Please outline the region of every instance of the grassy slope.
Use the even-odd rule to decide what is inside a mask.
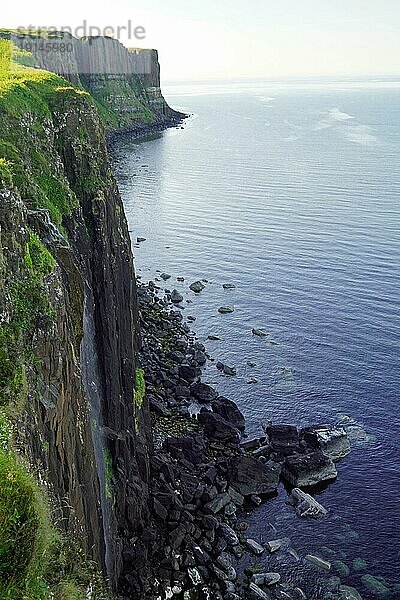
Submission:
[[[53,523],[47,495],[15,453],[12,441],[12,421],[26,400],[26,384],[25,369],[32,357],[27,349],[27,340],[32,334],[37,316],[46,314],[51,318],[51,308],[44,292],[44,283],[55,268],[55,260],[32,231],[28,236],[19,279],[11,283],[0,280],[2,294],[8,294],[12,303],[12,318],[0,325],[0,598],[6,600],[82,600],[86,598],[88,587],[93,585],[95,598],[100,599],[109,597],[94,565],[88,564],[78,548],[68,540],[64,540]],[[17,189],[23,197],[34,198],[37,205],[49,209],[54,221],[60,224],[64,214],[71,212],[77,201],[70,188],[49,142],[51,115],[49,104],[60,95],[78,95],[84,92],[71,88],[61,77],[13,62],[11,45],[6,41],[0,39],[0,188],[7,187]],[[22,56],[24,62],[30,57]]]

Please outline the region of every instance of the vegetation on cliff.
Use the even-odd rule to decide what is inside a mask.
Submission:
[[[24,413],[34,391],[27,383],[34,381],[41,367],[36,351],[38,336],[54,328],[55,300],[50,293],[57,266],[56,259],[27,221],[26,202],[31,209],[46,208],[51,218],[60,228],[64,217],[70,214],[78,203],[56,151],[53,121],[54,112],[66,100],[93,104],[87,93],[74,89],[63,79],[53,74],[31,68],[29,55],[13,48],[9,41],[0,40],[0,190],[8,189],[1,201],[14,195],[17,208],[15,214],[7,212],[7,207],[1,206],[0,249],[0,597],[9,600],[79,600],[87,597],[88,590],[92,590],[97,598],[109,598],[107,587],[98,572],[98,566],[88,561],[78,546],[59,531],[54,521],[51,496],[39,483],[15,442],[23,425]],[[33,444],[46,444],[38,439]],[[17,215],[25,215],[19,223]]]

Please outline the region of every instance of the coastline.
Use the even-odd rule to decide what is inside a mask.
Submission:
[[[114,131],[106,132],[106,137],[107,145],[112,149],[113,144],[123,139],[131,140],[144,138],[148,136],[158,134],[170,128],[178,127],[180,125],[192,115],[188,114],[177,112],[176,110],[173,115],[163,119],[160,119],[150,124],[145,124],[141,123],[125,129],[120,129]]]
[[[220,395],[213,387],[202,382],[202,371],[210,357],[180,312],[179,298],[159,281],[141,283],[138,277],[138,294],[142,345],[139,356],[146,383],[146,394],[150,407],[154,441],[154,454],[151,461],[152,477],[152,510],[155,538],[152,542],[151,565],[157,575],[158,585],[148,591],[150,597],[170,598],[176,594],[187,593],[189,598],[212,598],[230,600],[245,598],[314,598],[319,600],[357,598],[357,591],[342,585],[340,578],[330,575],[331,565],[324,557],[309,555],[301,557],[291,545],[289,532],[270,528],[268,543],[248,537],[246,516],[275,496],[286,461],[292,452],[288,446],[287,429],[283,437],[271,424],[263,437],[248,440],[245,434],[245,419],[236,404]],[[323,514],[310,515],[323,518]]]

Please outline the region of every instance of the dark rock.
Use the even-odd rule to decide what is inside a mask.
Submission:
[[[237,577],[236,571],[233,566],[227,554],[223,552],[218,556],[217,561],[218,566],[226,573],[228,582],[229,581],[235,581]]]
[[[300,437],[305,443],[309,447],[313,449],[319,449],[335,461],[346,456],[350,451],[350,446],[348,437],[346,431],[342,428],[329,425],[320,425],[312,427],[306,428],[300,431]]]
[[[205,403],[210,403],[214,401],[218,397],[218,393],[210,385],[199,382],[191,386],[191,392],[194,397],[200,402]]]
[[[238,506],[242,506],[244,503],[244,497],[233,488],[231,487],[229,487],[228,492],[234,503]]]
[[[226,283],[225,285],[224,283],[222,287],[225,289],[234,289],[236,288],[235,284],[230,283]]]
[[[255,449],[260,447],[261,441],[260,443],[260,438],[256,438],[254,439],[242,442],[240,445],[240,447],[244,449],[246,451]]]
[[[327,510],[311,496],[298,488],[294,488],[291,493],[290,498],[288,502],[292,504],[295,508],[297,514],[301,517],[310,517],[317,518],[325,516],[327,514]]]
[[[189,286],[192,291],[196,293],[200,293],[205,287],[205,285],[200,281],[196,281]]]
[[[174,289],[171,293],[171,300],[174,304],[178,304],[182,302],[183,300],[183,296],[177,291],[179,290]]]
[[[252,331],[253,335],[255,335],[259,337],[263,337],[267,336],[267,333],[259,329],[254,329],[253,327]]]
[[[268,424],[264,428],[269,438],[272,449],[277,452],[284,455],[288,455],[299,449],[299,445],[300,443],[298,430],[295,426],[279,424],[275,425]]]
[[[160,401],[153,397],[149,397],[149,400],[150,410],[155,413],[161,416],[166,417],[171,415],[171,411]]]
[[[218,312],[222,314],[226,314],[233,313],[234,311],[234,307],[230,306],[221,306],[218,310]]]
[[[222,493],[224,494],[219,494],[213,499],[204,506],[204,509],[214,514],[216,514],[222,510],[226,505],[230,503],[231,497],[226,493]]]
[[[221,523],[218,530],[223,537],[227,542],[230,545],[235,546],[239,545],[239,540],[234,530],[228,525],[224,523]]]
[[[146,241],[146,238],[141,237],[137,237],[137,243],[141,243]]]
[[[170,542],[172,547],[176,550],[180,548],[187,534],[186,528],[182,525],[177,525],[179,526],[170,533]]]
[[[233,488],[244,496],[259,495],[268,495],[275,492],[279,483],[281,469],[280,465],[271,461],[265,464],[251,456],[244,455],[239,457],[234,457],[230,463],[228,479]]]
[[[245,419],[243,415],[235,403],[227,398],[221,396],[212,402],[212,408],[213,412],[218,414],[226,421],[230,423],[235,427],[241,431],[244,431],[245,427]]]
[[[215,335],[208,335],[208,339],[212,341],[219,341],[221,338]]]
[[[193,464],[200,464],[204,457],[205,447],[203,439],[199,436],[196,436],[195,438],[187,436],[188,437],[171,437],[166,439],[164,443],[165,449],[173,456],[179,458],[182,456]]]
[[[200,412],[198,416],[199,422],[204,426],[204,430],[207,436],[213,440],[231,443],[239,444],[240,440],[240,433],[238,429],[224,419],[218,414],[207,412]]]
[[[153,505],[154,511],[159,518],[163,520],[166,520],[168,513],[167,509],[156,499],[158,498],[154,498],[153,501]]]
[[[309,562],[326,571],[330,571],[331,569],[331,564],[328,562],[319,557],[312,555],[307,555],[306,554],[305,559]]]
[[[320,451],[316,451],[308,454],[289,456],[285,460],[282,472],[282,476],[287,482],[296,487],[306,487],[313,486],[322,482],[331,480],[337,478],[337,472],[333,461],[327,456]]]
[[[254,583],[252,581],[249,586],[249,590],[252,598],[262,600],[271,600],[271,596]]]
[[[192,382],[193,381],[197,378],[198,374],[198,370],[195,368],[191,366],[187,365],[180,365],[179,370],[179,377],[183,379],[188,382]]]
[[[245,543],[248,548],[252,552],[257,555],[261,555],[265,551],[264,547],[254,540],[250,538],[249,538],[245,540]]]
[[[160,277],[165,281],[171,278],[171,275],[170,275],[166,273],[161,273]]]

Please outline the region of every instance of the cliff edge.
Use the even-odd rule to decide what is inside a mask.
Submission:
[[[63,77],[76,87],[86,90],[92,95],[107,130],[112,131],[128,129],[134,129],[139,126],[174,123],[184,116],[168,105],[162,94],[160,84],[160,67],[157,50],[134,48],[128,49],[116,39],[108,37],[75,38],[68,33],[36,34],[26,34],[10,31],[0,30],[0,37],[11,41],[19,51],[19,59],[27,61],[32,66],[55,73]]]
[[[55,74],[11,62],[12,44],[0,39],[0,451],[0,597],[5,598],[73,598],[72,585],[84,596],[96,585],[94,576],[74,576],[76,564],[92,559],[108,579],[112,590],[122,594],[126,589],[140,597],[146,574],[146,549],[140,541],[148,516],[149,457],[151,442],[148,407],[143,397],[143,381],[136,357],[138,322],[135,275],[129,236],[120,196],[109,163],[103,126],[92,96]],[[76,548],[74,560],[66,560],[61,547]],[[105,598],[98,590],[93,598]]]

